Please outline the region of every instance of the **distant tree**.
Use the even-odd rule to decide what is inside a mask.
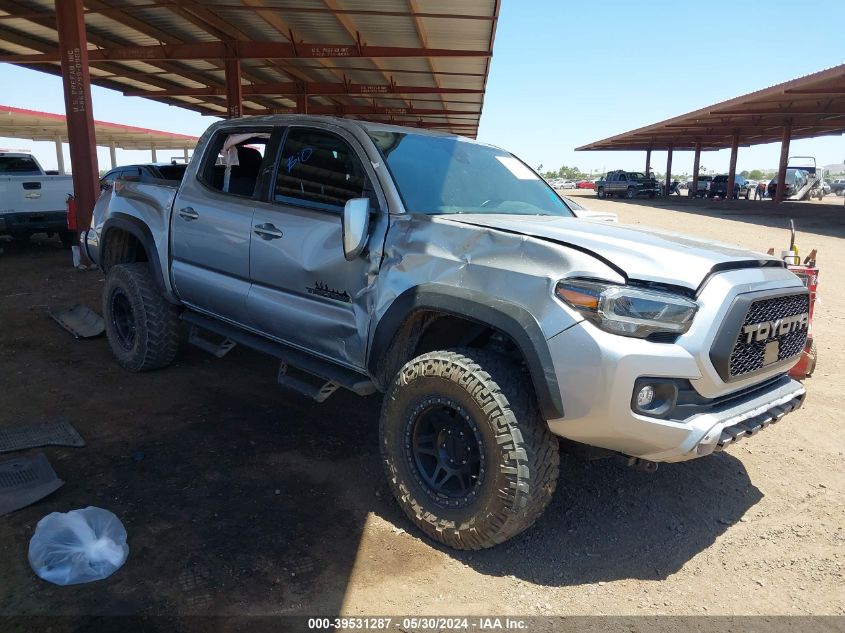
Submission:
[[[746,178],[754,180],[759,180],[763,179],[765,175],[763,171],[758,169],[754,169],[747,174],[743,174]]]
[[[745,178],[750,178],[750,172],[747,170],[742,170],[739,175],[743,176]]]

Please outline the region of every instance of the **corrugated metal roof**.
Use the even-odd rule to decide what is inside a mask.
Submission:
[[[732,147],[734,136],[739,137],[739,144],[744,146],[781,141],[785,126],[791,126],[790,139],[845,134],[845,64],[810,74],[676,117],[583,146],[576,150],[603,150],[682,149],[694,149],[699,142],[705,151]]]
[[[244,114],[260,114],[294,109],[430,127],[476,136],[501,0],[249,0],[84,0],[93,83],[215,115],[226,114],[225,57],[240,57]],[[27,64],[39,70],[60,74],[54,0],[0,0],[0,61]],[[203,53],[185,54],[186,44]]]

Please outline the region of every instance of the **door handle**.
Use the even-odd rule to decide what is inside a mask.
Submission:
[[[181,217],[187,221],[195,220],[199,218],[199,214],[190,207],[186,207],[179,210],[178,212]]]
[[[271,223],[265,223],[254,226],[254,233],[258,235],[265,240],[279,239],[283,237],[283,232]]]

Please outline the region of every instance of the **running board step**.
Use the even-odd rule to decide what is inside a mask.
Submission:
[[[285,388],[295,391],[319,403],[323,402],[331,396],[341,385],[332,381],[328,381],[321,384],[312,384],[305,380],[289,375],[290,368],[285,361],[281,361],[277,374],[277,380],[278,384]]]
[[[181,316],[182,320],[198,328],[206,330],[233,342],[279,359],[285,367],[285,372],[281,367],[277,376],[278,383],[313,398],[318,402],[322,402],[338,388],[342,387],[362,396],[370,395],[376,392],[376,386],[366,375],[330,362],[289,346],[246,331],[216,319],[187,309]],[[313,386],[298,378],[288,375],[288,367],[292,367],[320,379],[322,386]]]
[[[196,325],[192,325],[190,329],[189,340],[190,344],[211,354],[218,358],[222,358],[238,344],[227,337],[218,344],[206,338],[201,335],[199,329]]]

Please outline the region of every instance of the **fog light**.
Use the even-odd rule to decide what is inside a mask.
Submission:
[[[665,418],[670,415],[677,401],[678,395],[678,389],[673,379],[667,378],[655,378],[643,377],[636,380],[631,397],[631,407],[635,413],[652,417]]]
[[[654,388],[650,385],[646,385],[639,390],[636,397],[637,406],[641,409],[649,408],[654,399]]]

